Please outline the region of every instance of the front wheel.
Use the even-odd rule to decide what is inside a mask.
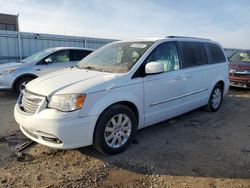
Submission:
[[[223,96],[223,90],[221,85],[220,84],[216,84],[211,93],[208,103],[205,107],[207,111],[211,111],[214,112],[218,111],[221,105]]]
[[[95,130],[93,143],[95,148],[100,151],[107,154],[116,154],[120,153],[126,149],[129,145],[131,141],[131,140],[134,136],[137,128],[137,120],[135,115],[131,109],[126,106],[118,104],[110,107],[102,113],[97,122]]]
[[[16,88],[14,88],[16,93],[19,94],[25,89],[27,83],[31,81],[33,79],[30,77],[25,77],[20,79],[16,82],[15,87]]]

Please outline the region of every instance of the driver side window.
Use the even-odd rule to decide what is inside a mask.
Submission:
[[[67,50],[63,50],[56,52],[48,57],[47,60],[48,58],[52,60],[52,63],[62,63],[69,62],[70,60],[69,55],[69,51]]]
[[[153,52],[147,57],[146,62],[146,63],[151,62],[159,62],[163,64],[164,68],[164,72],[167,72],[176,70],[180,69],[180,64],[176,47],[177,46],[173,43],[164,43],[162,44],[161,44],[153,50]]]

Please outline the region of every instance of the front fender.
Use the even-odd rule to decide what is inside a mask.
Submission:
[[[139,115],[139,122],[138,127],[139,127],[144,124],[143,108],[143,84],[141,83],[137,83],[137,84],[126,86],[116,88],[109,90],[103,90],[103,91],[90,94],[88,94],[85,102],[83,110],[84,110],[83,114],[86,114],[90,116],[94,115],[99,117],[102,112],[110,106],[116,103],[123,102],[125,101],[133,103],[137,108]]]

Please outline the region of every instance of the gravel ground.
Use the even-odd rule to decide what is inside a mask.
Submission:
[[[225,187],[250,187],[250,90],[236,89],[231,89],[219,111],[215,113],[209,113],[199,109],[142,130],[138,131],[136,139],[124,153],[114,156],[107,156],[99,153],[92,146],[73,150],[57,150],[46,147],[39,144],[33,144],[21,153],[17,153],[14,148],[28,140],[23,136],[13,118],[13,108],[17,97],[10,93],[0,93],[0,187],[116,187]]]

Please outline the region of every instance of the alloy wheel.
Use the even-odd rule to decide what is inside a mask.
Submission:
[[[104,133],[105,140],[108,146],[112,148],[119,148],[123,146],[126,143],[130,136],[132,129],[132,124],[130,119],[127,115],[123,114],[118,114],[113,117],[110,120],[106,126]]]
[[[221,102],[222,96],[221,90],[218,88],[216,88],[213,93],[212,95],[212,99],[211,103],[212,101],[212,106],[214,109],[218,108]]]

